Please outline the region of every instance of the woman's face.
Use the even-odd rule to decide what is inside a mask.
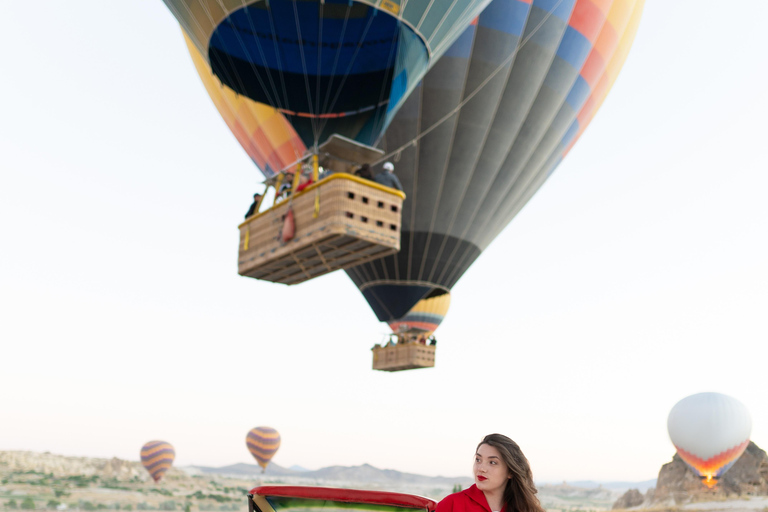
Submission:
[[[511,476],[509,471],[498,450],[494,447],[487,444],[482,444],[479,447],[475,456],[475,460],[473,470],[475,479],[475,483],[480,490],[487,493],[503,492],[505,486],[508,480]]]

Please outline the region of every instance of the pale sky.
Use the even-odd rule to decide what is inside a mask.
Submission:
[[[265,424],[279,429],[284,443],[273,460],[283,466],[369,465],[429,475],[469,476],[475,446],[485,433],[501,432],[517,440],[531,462],[536,480],[650,480],[675,452],[666,432],[667,413],[679,399],[704,390],[736,396],[752,411],[754,442],[768,449],[768,414],[765,363],[768,350],[768,175],[765,155],[768,112],[768,1],[648,1],[635,44],[621,76],[591,126],[547,183],[454,287],[451,308],[440,329],[436,368],[392,374],[372,371],[370,347],[387,333],[343,271],[291,288],[237,276],[238,226],[261,176],[221,120],[197,76],[175,20],[160,0],[61,2],[3,2],[0,20],[0,353],[0,450],[49,451],[60,454],[138,460],[140,445],[151,439],[166,439],[177,448],[176,466],[253,463],[243,441],[249,428]]]

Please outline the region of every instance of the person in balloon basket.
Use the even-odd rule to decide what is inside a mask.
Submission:
[[[390,162],[386,162],[383,166],[384,171],[375,175],[374,180],[378,183],[382,185],[402,191],[403,188],[398,178],[394,173],[394,165]]]
[[[253,215],[257,212],[259,204],[260,201],[262,196],[258,193],[254,193],[253,199],[253,203],[250,206],[246,214],[245,215],[245,219],[246,219]]]
[[[370,164],[364,163],[360,168],[356,170],[354,174],[357,176],[368,180],[375,181],[374,176],[370,168]]]
[[[475,483],[470,487],[460,492],[448,495],[437,505],[436,512],[545,512],[538,499],[529,463],[519,447],[512,439],[500,434],[489,434],[481,441],[476,450],[473,469]]]

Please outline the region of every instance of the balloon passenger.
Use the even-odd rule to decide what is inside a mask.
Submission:
[[[258,208],[262,197],[260,193],[254,193],[253,202],[250,206],[245,216],[245,220],[246,219],[258,212]]]
[[[356,170],[354,174],[357,176],[368,180],[375,181],[374,176],[370,168],[370,165],[366,163],[362,165],[359,169]]]
[[[403,188],[398,178],[394,173],[394,165],[390,162],[386,162],[383,166],[384,171],[374,176],[374,180],[378,183],[385,186],[396,189],[403,192]]]
[[[529,463],[517,444],[506,436],[499,434],[490,434],[485,437],[477,447],[473,469],[475,483],[467,489],[447,496],[438,504],[436,512],[545,512],[536,495],[537,491],[534,483]]]

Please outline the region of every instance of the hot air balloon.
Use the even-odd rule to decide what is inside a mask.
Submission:
[[[241,225],[239,269],[242,275],[291,284],[343,267],[381,321],[399,325],[420,301],[447,294],[473,262],[544,183],[583,132],[608,93],[626,59],[638,27],[645,0],[454,0],[450,2],[411,2],[359,0],[240,2],[236,5],[208,0],[164,0],[189,37],[190,53],[212,99],[242,146],[269,179],[292,160],[319,153],[318,142],[335,133],[365,144],[376,144],[394,163],[408,200],[403,203],[384,194],[373,199],[350,189],[343,193],[396,212],[397,219],[377,219],[374,224],[393,237],[384,246],[354,250],[365,257],[354,261],[343,256],[332,266],[325,254],[291,252],[260,275],[247,266],[284,248],[285,241],[270,231]],[[362,23],[381,34],[391,30],[394,43],[388,46],[396,64],[383,74],[380,105],[357,90],[377,73],[356,66],[370,58],[390,66],[359,27]],[[302,208],[315,218],[320,210],[316,190],[314,203],[306,196]],[[318,99],[337,95],[347,102],[342,109]],[[423,41],[430,47],[426,60],[414,57]],[[346,211],[345,215],[369,221],[369,212]],[[357,53],[352,58],[344,48],[351,38]],[[276,223],[289,214],[285,211],[270,211]],[[274,238],[276,246],[255,250]],[[303,274],[290,267],[295,259]],[[289,56],[293,68],[284,67]]]
[[[723,394],[708,392],[688,396],[677,403],[670,411],[667,424],[670,438],[682,460],[701,478],[707,487],[712,488],[717,484],[717,480],[735,463],[748,446],[752,423],[749,411],[739,400]]]
[[[338,134],[370,145],[375,142],[391,117],[428,69],[490,0],[453,0],[449,2],[410,2],[398,0],[244,0],[235,2],[215,0],[163,0],[217,78],[231,90],[254,101],[272,106],[287,118],[307,147],[315,148],[332,134]]]
[[[372,369],[386,371],[399,371],[413,369],[435,367],[436,339],[432,335],[444,318],[450,305],[450,294],[446,293],[441,295],[420,300],[403,318],[389,324],[398,343],[392,341],[383,346],[377,345],[372,348],[373,356]]]
[[[175,457],[175,451],[172,445],[164,441],[154,440],[156,441],[150,441],[143,445],[140,452],[141,460],[142,464],[149,473],[155,482],[157,482],[162,479],[167,470],[171,467]]]
[[[422,299],[448,293],[461,276],[542,185],[584,129],[608,91],[625,60],[639,24],[644,0],[494,0],[440,58],[394,116],[379,145],[393,160],[407,198],[403,205],[400,249],[399,253],[346,270],[380,321],[396,324]]]
[[[274,428],[263,426],[253,428],[249,431],[246,437],[246,446],[251,454],[262,468],[262,472],[264,472],[271,459],[280,447],[281,439],[279,434]]]

